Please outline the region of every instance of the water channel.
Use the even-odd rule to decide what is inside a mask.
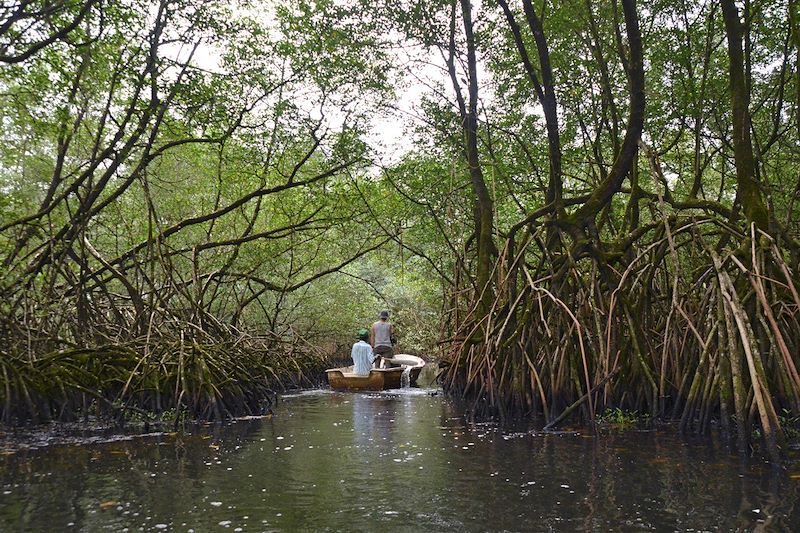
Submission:
[[[758,461],[743,462],[708,442],[689,442],[668,431],[592,435],[581,431],[547,434],[466,422],[462,412],[448,399],[428,389],[408,389],[379,393],[354,394],[317,390],[282,396],[272,417],[197,428],[189,432],[97,437],[27,449],[7,445],[0,462],[0,531],[489,531],[709,531],[797,530],[800,523],[798,463],[779,473]]]

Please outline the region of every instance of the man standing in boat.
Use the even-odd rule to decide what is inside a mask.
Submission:
[[[393,355],[393,342],[395,334],[393,325],[388,322],[389,312],[385,310],[380,312],[378,321],[373,324],[370,330],[370,343],[376,355],[386,358],[391,358]]]
[[[373,363],[376,358],[372,348],[368,342],[370,338],[370,334],[367,329],[363,328],[359,330],[357,335],[359,340],[354,344],[351,351],[351,355],[354,364],[353,373],[359,375],[368,375],[373,367]]]

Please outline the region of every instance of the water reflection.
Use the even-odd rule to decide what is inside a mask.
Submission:
[[[273,418],[200,429],[190,435],[155,435],[145,438],[77,446],[63,445],[6,454],[0,462],[0,531],[96,531],[100,530],[235,531],[405,531],[692,530],[795,530],[800,521],[797,480],[757,463],[743,463],[705,442],[683,441],[668,433],[647,432],[595,437],[581,434],[535,435],[525,429],[503,430],[491,424],[467,424],[452,403],[421,388],[388,393],[348,394],[324,392],[283,397]],[[799,463],[791,463],[789,472],[800,471]]]

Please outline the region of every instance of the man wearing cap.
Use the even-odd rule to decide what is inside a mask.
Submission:
[[[389,312],[385,310],[380,312],[378,321],[373,324],[370,330],[370,343],[376,355],[386,358],[391,358],[393,355],[393,349],[394,329],[393,325],[388,322]]]
[[[370,335],[367,329],[363,328],[358,331],[357,336],[359,340],[352,346],[351,354],[354,364],[353,373],[360,375],[368,375],[373,366],[373,362],[376,357],[371,346],[368,342]]]

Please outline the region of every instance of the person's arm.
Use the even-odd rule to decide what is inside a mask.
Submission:
[[[374,331],[374,323],[370,328],[369,338],[369,342],[370,346],[374,349],[375,345],[374,336],[375,338]]]

